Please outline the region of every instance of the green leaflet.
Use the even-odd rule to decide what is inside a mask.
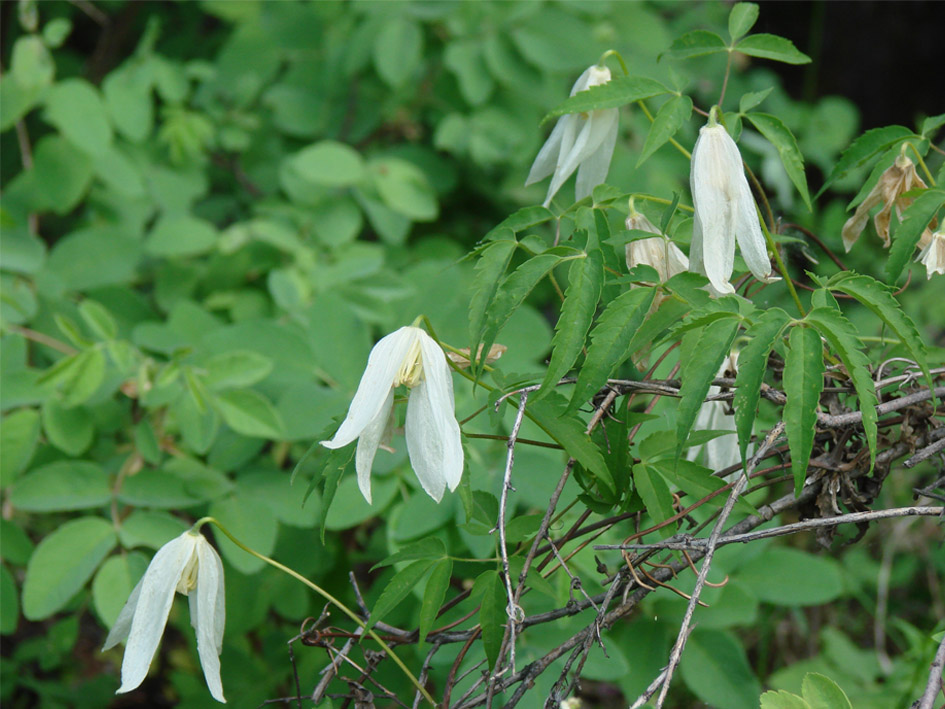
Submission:
[[[501,646],[504,631],[503,629],[507,616],[505,609],[507,603],[506,594],[500,575],[497,571],[489,570],[477,577],[471,596],[481,595],[479,614],[479,620],[483,645],[487,659],[489,668],[495,668]]]
[[[662,522],[673,515],[673,498],[666,483],[661,475],[651,466],[644,464],[633,465],[633,477],[636,491],[640,496],[650,517],[654,524]],[[660,536],[664,538],[675,532],[675,525],[667,525],[659,530]]]
[[[472,353],[476,352],[476,348],[485,327],[487,309],[495,297],[499,285],[517,245],[514,239],[505,238],[491,243],[482,251],[474,269],[475,273],[474,285],[469,307],[469,333]]]
[[[759,12],[759,7],[757,4],[748,2],[739,2],[733,6],[728,19],[728,28],[730,36],[733,42],[744,36],[754,25],[758,18]]]
[[[453,564],[452,560],[447,558],[437,562],[432,571],[424,592],[420,610],[418,643],[422,644],[436,619],[438,612],[444,601],[451,577]]]
[[[609,303],[599,318],[591,334],[591,341],[584,364],[580,371],[568,410],[573,411],[590,399],[604,384],[609,376],[631,355],[628,345],[645,317],[655,296],[656,288],[636,288],[625,292]]]
[[[803,157],[799,149],[795,138],[788,127],[776,116],[763,113],[749,113],[745,116],[765,138],[777,149],[779,156],[790,179],[797,189],[808,209],[812,209],[804,169]]]
[[[745,336],[751,338],[739,353],[735,390],[733,402],[735,423],[738,436],[741,458],[745,460],[760,397],[760,390],[767,367],[768,356],[790,319],[786,312],[778,308],[772,308],[764,313],[747,331]]]
[[[776,35],[761,33],[745,37],[734,46],[736,50],[749,55],[792,64],[806,64],[811,62],[811,58],[799,51],[790,40]]]
[[[857,335],[855,328],[839,311],[831,308],[815,308],[805,318],[828,342],[833,350],[837,352],[846,368],[858,396],[863,425],[871,456],[871,468],[874,463],[877,450],[877,425],[878,415],[875,407],[878,402],[873,381],[870,374],[868,357],[860,350],[863,346]]]
[[[672,96],[662,105],[656,115],[648,133],[641,155],[637,163],[638,168],[657,150],[672,138],[690,117],[692,112],[692,100],[687,96]]]
[[[929,388],[934,388],[926,359],[926,348],[920,337],[915,324],[903,310],[887,286],[868,276],[844,271],[828,281],[827,285],[830,289],[840,291],[857,299],[882,320],[893,331],[922,370]]]
[[[556,327],[552,344],[553,348],[548,370],[535,399],[539,398],[552,389],[561,377],[567,373],[580,355],[601,294],[603,279],[603,256],[600,249],[594,249],[583,259],[575,260],[570,267],[569,282],[561,312]]]
[[[680,400],[676,413],[676,455],[679,457],[699,410],[705,399],[712,381],[715,377],[723,360],[729,353],[741,322],[733,313],[730,317],[709,323],[699,334],[693,349],[693,356],[682,359]]]
[[[686,33],[673,42],[669,51],[675,58],[690,58],[728,51],[727,45],[718,34],[705,30],[695,30]]]
[[[796,327],[791,330],[790,345],[785,364],[783,379],[787,399],[783,414],[791,455],[796,497],[800,492],[803,486],[812,449],[816,426],[817,408],[823,388],[823,375],[824,371],[823,350],[819,333],[812,328]]]
[[[546,208],[539,205],[535,205],[518,210],[503,220],[486,234],[483,241],[488,241],[509,238],[504,231],[509,230],[514,234],[554,219],[554,215]]]
[[[867,131],[853,142],[849,148],[843,152],[824,184],[815,197],[819,197],[835,181],[845,176],[851,171],[862,166],[879,153],[889,148],[893,145],[915,135],[912,131],[902,126],[892,125]]]
[[[668,89],[659,82],[644,76],[621,76],[601,85],[592,87],[569,98],[543,117],[542,123],[566,114],[586,112],[608,108],[615,108],[640,100],[667,93]]]
[[[656,342],[666,329],[675,323],[679,322],[690,309],[690,305],[675,297],[670,297],[663,300],[655,311],[649,312],[645,321],[634,334],[627,348],[629,352],[634,353]]]
[[[371,571],[403,561],[429,560],[437,561],[446,558],[446,547],[441,539],[434,537],[426,537],[404,547],[371,567]]]
[[[404,600],[427,572],[436,562],[432,560],[417,560],[394,575],[382,592],[371,612],[366,628],[371,628]]]
[[[893,234],[893,239],[885,269],[886,278],[889,283],[894,283],[899,277],[905,265],[914,252],[923,232],[929,225],[932,219],[945,201],[945,190],[939,189],[930,189],[919,195],[909,207],[903,212],[901,221]]]

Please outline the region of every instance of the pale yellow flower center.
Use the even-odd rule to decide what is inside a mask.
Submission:
[[[420,342],[417,338],[411,345],[405,358],[394,380],[393,384],[395,387],[403,384],[409,388],[414,388],[423,380],[423,366]]]
[[[197,586],[198,570],[198,556],[195,551],[188,561],[178,582],[176,589],[180,594],[186,595]]]

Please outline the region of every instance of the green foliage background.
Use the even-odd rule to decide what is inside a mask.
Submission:
[[[97,651],[153,552],[199,517],[209,513],[258,551],[286,563],[356,607],[347,572],[355,570],[369,607],[406,563],[366,571],[399,548],[430,535],[450,550],[452,575],[447,599],[495,567],[493,526],[506,444],[468,439],[464,490],[436,505],[418,488],[401,443],[375,462],[374,507],[360,497],[353,474],[344,474],[329,506],[315,485],[329,453],[320,449],[289,479],[311,443],[330,436],[356,387],[374,339],[425,314],[446,343],[467,346],[476,261],[463,256],[516,209],[542,202],[545,184],[524,188],[524,175],[548,132],[541,118],[562,102],[575,77],[610,47],[620,51],[632,70],[686,90],[705,107],[717,97],[727,58],[722,53],[688,61],[663,56],[675,38],[696,27],[726,33],[729,8],[715,3],[301,3],[302,2],[100,3],[97,9],[135,38],[120,56],[96,55],[89,19],[72,3],[20,3],[0,81],[0,147],[2,147],[2,701],[10,706],[124,707],[145,701],[135,695],[113,699],[121,653]],[[845,688],[855,707],[898,707],[922,682],[931,646],[927,632],[943,611],[927,580],[945,575],[940,536],[906,532],[816,557],[813,545],[764,542],[720,551],[713,574],[734,578],[722,589],[707,589],[707,609],[690,639],[676,706],[756,707],[763,686],[800,692],[803,673],[822,671]],[[307,616],[318,616],[322,603],[297,583],[270,570],[217,534],[226,570],[227,626],[222,658],[224,689],[238,707],[293,693],[287,644]],[[727,92],[762,104],[792,131],[809,172],[828,173],[859,132],[857,106],[835,95],[807,104],[792,100],[764,61],[739,55]],[[685,602],[668,592],[656,593],[591,656],[583,675],[633,700],[663,665]],[[652,148],[649,121],[640,109],[622,109],[619,140],[607,184],[668,199],[688,194],[688,159],[667,143]],[[769,187],[775,207],[839,248],[847,201],[871,175],[865,163],[836,180],[809,212],[771,144],[743,140],[743,154]],[[544,281],[493,337],[508,347],[495,382],[541,381],[557,308],[555,291]],[[179,598],[152,674],[140,694],[152,705],[204,706],[207,700],[186,612]],[[563,462],[560,450],[524,447],[517,455],[514,541],[533,535]],[[920,266],[900,300],[924,338],[933,343],[928,362],[942,364],[943,311],[940,282],[927,284]],[[890,659],[885,667],[870,650],[878,575],[885,554],[892,591],[886,616]],[[535,629],[521,640],[520,662],[527,663],[582,626],[572,617]],[[885,256],[869,226],[847,265],[882,279]],[[414,627],[427,578],[450,579],[449,570],[426,576],[385,619]],[[818,252],[785,246],[794,273],[812,269],[825,279],[839,270]],[[563,606],[568,599],[568,579],[559,573],[536,589],[535,611]],[[327,662],[324,650],[295,648],[304,693]],[[490,403],[488,392],[457,383],[457,412],[461,418]],[[507,433],[514,412],[480,417],[463,431],[489,435]],[[861,335],[880,338],[883,327],[866,307],[851,307],[847,315]],[[889,481],[884,494],[908,505],[916,478]],[[756,306],[791,308],[784,289],[770,287],[755,299]],[[595,558],[589,547],[570,561],[585,579],[595,578]],[[438,654],[430,675],[441,682],[460,647]],[[384,665],[377,676],[407,697],[410,684]],[[682,121],[675,138],[691,148],[701,120]],[[417,671],[427,650],[405,645],[398,652]],[[688,243],[692,221],[673,222],[673,237]],[[645,421],[648,435],[674,431],[675,423]],[[534,690],[539,707],[554,678],[542,676]],[[552,394],[539,404],[556,414],[565,401]],[[565,241],[581,224],[578,216],[561,222]],[[491,577],[476,585],[487,611]],[[465,606],[446,612],[434,626],[457,620]],[[571,480],[562,507],[583,493]],[[550,238],[552,227],[533,227],[535,238]],[[542,437],[528,422],[523,438]]]

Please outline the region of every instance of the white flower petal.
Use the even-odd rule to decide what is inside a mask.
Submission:
[[[358,440],[355,459],[358,484],[360,489],[368,504],[372,504],[371,485],[370,477],[374,458],[379,445],[384,439],[390,428],[390,421],[394,398],[394,389],[389,389],[387,396],[380,410],[375,417],[362,432]]]
[[[931,279],[933,274],[945,275],[945,232],[938,231],[931,234],[930,240],[921,251],[916,261],[921,261],[927,270],[927,280]]]
[[[553,173],[556,167],[561,148],[562,138],[566,129],[567,120],[570,114],[558,120],[551,134],[539,152],[531,168],[525,183],[528,186],[547,177]]]
[[[600,115],[592,115],[588,122],[597,122],[593,130],[601,133],[601,140],[597,148],[578,166],[576,181],[576,199],[579,200],[591,195],[595,187],[605,182],[613,154],[618,134],[618,109],[605,109],[594,113]]]
[[[463,455],[460,430],[456,420],[451,375],[445,356],[435,341],[424,333],[421,342],[424,364],[424,379],[419,386],[412,390],[408,402],[405,430],[409,457],[413,468],[425,491],[436,501],[441,501],[445,486],[454,491],[460,482],[463,468]]]
[[[142,576],[132,591],[110,631],[103,646],[102,651],[109,650],[120,642],[124,642],[127,638],[129,633],[139,597],[142,584],[144,577]]]
[[[403,327],[381,339],[371,351],[367,365],[345,419],[334,436],[330,441],[322,441],[321,445],[333,449],[342,447],[354,441],[376,417],[391,391],[395,378],[412,344],[416,340],[418,328]]]
[[[744,182],[744,194],[740,195],[735,216],[735,235],[743,257],[749,269],[755,278],[763,282],[771,282],[771,264],[768,256],[766,242],[762,232],[754,201],[750,193],[747,182]]]
[[[198,570],[197,587],[190,595],[191,623],[196,632],[198,653],[206,682],[213,698],[220,702],[225,703],[220,675],[220,662],[219,658],[222,648],[222,639],[225,622],[225,599],[222,563],[217,553],[201,534],[197,539],[196,552],[198,556]]]
[[[139,686],[146,676],[150,665],[164,631],[177,584],[195,549],[196,537],[186,532],[157,551],[141,580],[138,600],[131,625],[122,665],[122,684],[117,693],[129,692]]]

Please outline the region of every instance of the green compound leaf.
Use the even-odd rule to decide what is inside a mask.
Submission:
[[[724,40],[716,33],[704,30],[694,30],[683,35],[674,41],[669,51],[674,58],[691,58],[728,51],[728,47]]]
[[[738,331],[740,321],[735,314],[730,313],[728,317],[710,322],[701,332],[693,334],[697,339],[692,352],[698,354],[682,362],[680,400],[676,413],[676,454],[679,458],[699,410],[705,399],[712,381],[716,376],[724,358],[729,355],[733,341]]]
[[[815,197],[819,197],[835,181],[844,177],[851,171],[863,166],[875,156],[907,138],[914,137],[914,133],[910,129],[897,125],[893,125],[867,131],[853,142],[842,154],[824,184]]]
[[[772,308],[764,313],[746,332],[749,341],[739,353],[736,380],[736,387],[733,400],[734,416],[741,457],[745,461],[752,433],[768,358],[772,349],[782,334],[790,318],[786,312],[778,308]]]
[[[877,450],[877,425],[878,415],[875,408],[878,402],[869,368],[870,360],[861,350],[863,346],[853,325],[836,309],[825,307],[812,310],[804,320],[814,327],[840,357],[849,375],[858,396],[863,425],[871,456],[871,468],[875,461]]]
[[[765,138],[777,149],[779,156],[790,179],[797,189],[809,211],[811,208],[810,198],[806,180],[803,158],[794,136],[788,128],[780,119],[773,115],[761,113],[749,113],[745,116]]]
[[[437,562],[430,560],[418,560],[396,573],[381,593],[371,613],[367,628],[371,628],[404,600],[413,590],[430,568]]]
[[[590,399],[605,383],[608,378],[631,354],[629,345],[648,312],[656,293],[655,288],[636,288],[623,293],[608,304],[591,333],[591,342],[570,402],[569,410],[573,411]]]
[[[117,535],[111,523],[99,517],[83,517],[61,525],[38,545],[29,561],[23,588],[23,614],[29,620],[42,620],[61,610],[92,576],[95,570],[117,543]]]
[[[790,40],[776,35],[762,33],[748,36],[737,43],[735,47],[736,50],[748,55],[796,65],[811,63],[811,58],[798,50]]]
[[[615,108],[640,100],[668,93],[668,89],[658,81],[642,76],[623,76],[612,80],[604,84],[592,87],[569,98],[543,117],[543,123],[568,113],[580,113],[609,108]]]
[[[569,282],[561,312],[555,330],[555,334],[552,342],[553,348],[548,370],[535,400],[548,393],[571,368],[581,353],[601,294],[603,279],[603,256],[599,248],[588,253],[586,258],[575,260],[570,267]]]
[[[889,287],[868,276],[844,271],[828,281],[827,287],[841,292],[856,298],[882,320],[890,328],[922,370],[929,388],[934,388],[927,361],[927,351],[914,322],[902,309]]]
[[[687,96],[671,96],[660,108],[649,131],[640,157],[637,163],[638,168],[657,150],[672,138],[690,117],[692,112],[692,100]]]
[[[945,190],[939,189],[930,189],[919,195],[909,207],[903,212],[901,221],[893,234],[893,239],[885,269],[885,274],[889,283],[895,283],[907,262],[912,255],[924,231],[929,225],[932,219],[945,202]]]
[[[452,572],[453,563],[452,559],[443,559],[434,566],[425,589],[420,610],[418,643],[422,645],[434,623],[445,598]]]
[[[786,358],[783,379],[787,399],[783,412],[783,416],[792,459],[792,470],[795,482],[795,495],[799,495],[805,481],[808,463],[812,449],[816,426],[818,404],[823,388],[824,361],[822,344],[818,331],[810,328],[796,327],[791,330],[790,347]]]

